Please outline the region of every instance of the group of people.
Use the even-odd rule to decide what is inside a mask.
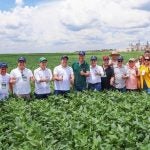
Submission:
[[[65,55],[61,57],[60,65],[55,67],[52,74],[52,70],[47,67],[48,60],[44,57],[39,58],[39,68],[35,69],[33,74],[26,66],[26,58],[22,57],[18,58],[17,68],[13,69],[8,75],[7,70],[8,66],[5,62],[0,63],[0,101],[9,97],[9,93],[12,92],[15,96],[20,97],[26,99],[30,99],[31,87],[31,82],[34,82],[35,86],[34,92],[35,98],[40,99],[47,98],[52,92],[50,86],[51,81],[55,82],[54,83],[54,95],[65,95],[70,92],[71,86],[76,91],[93,90],[91,91],[112,90],[117,90],[121,92],[129,91],[133,91],[144,90],[150,94],[150,52],[147,51],[141,56],[138,59],[130,58],[128,62],[124,66],[124,59],[118,52],[114,51],[108,56],[103,56],[102,58],[103,62],[101,66],[98,63],[98,58],[95,56],[91,56],[90,61],[90,66],[85,60],[85,51],[80,51],[78,55],[78,61],[74,62],[71,67],[68,64],[69,56]]]

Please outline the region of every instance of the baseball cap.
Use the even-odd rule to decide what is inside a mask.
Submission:
[[[77,54],[84,56],[85,56],[85,51],[81,51]]]
[[[44,62],[48,60],[44,57],[41,57],[39,60],[39,62]]]
[[[66,59],[68,60],[70,58],[66,55],[63,55],[61,58],[61,60]]]
[[[109,60],[109,56],[103,56],[103,60]]]
[[[8,67],[7,63],[1,63],[0,66],[0,68],[8,68]]]
[[[123,61],[124,60],[122,56],[118,56],[117,60],[122,60]]]
[[[20,57],[19,59],[18,57],[18,62],[22,61],[25,62],[26,62],[26,58],[24,57]]]
[[[131,62],[135,62],[135,59],[134,58],[130,58],[129,61],[129,62],[133,61]]]
[[[91,56],[91,60],[90,58],[91,62],[93,60],[97,60],[97,57],[95,56]]]

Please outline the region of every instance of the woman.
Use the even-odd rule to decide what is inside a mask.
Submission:
[[[140,79],[141,89],[145,90],[149,95],[150,93],[150,57],[144,57],[144,64],[140,66],[139,71]]]

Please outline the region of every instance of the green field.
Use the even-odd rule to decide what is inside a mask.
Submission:
[[[150,149],[150,96],[144,92],[138,93],[123,93],[107,91],[103,92],[89,92],[88,91],[81,93],[71,93],[67,98],[52,95],[46,100],[39,100],[33,99],[30,101],[25,101],[22,99],[18,99],[11,97],[6,101],[0,103],[0,150],[97,150],[128,149],[135,150],[139,149],[148,150]],[[38,67],[38,61],[39,57],[44,56],[49,60],[48,67],[53,70],[54,67],[60,63],[60,58],[62,54],[29,54],[24,56],[27,58],[27,67],[33,70]],[[9,65],[9,71],[16,67],[18,57],[23,55],[0,55],[0,61],[6,61]],[[132,52],[128,53],[122,53],[126,62],[131,56],[136,58],[142,54],[141,52]],[[101,64],[102,56],[108,54],[100,52],[98,53],[87,53],[86,60],[89,61],[91,55],[96,55],[99,59],[99,64]],[[69,58],[69,65],[79,57],[75,54],[68,54]],[[32,88],[33,90],[33,83]]]

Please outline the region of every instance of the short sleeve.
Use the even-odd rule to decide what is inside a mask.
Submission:
[[[56,75],[58,74],[58,70],[56,66],[53,71],[53,74]]]
[[[33,74],[31,70],[29,70],[29,77],[33,77]]]
[[[52,78],[52,72],[49,68],[48,70],[50,75],[50,81]]]
[[[71,76],[73,73],[74,75],[73,70],[70,66],[70,70]]]
[[[10,78],[14,78],[15,76],[14,70],[13,69],[10,73]]]
[[[90,67],[88,63],[86,63],[86,71],[90,71]]]

